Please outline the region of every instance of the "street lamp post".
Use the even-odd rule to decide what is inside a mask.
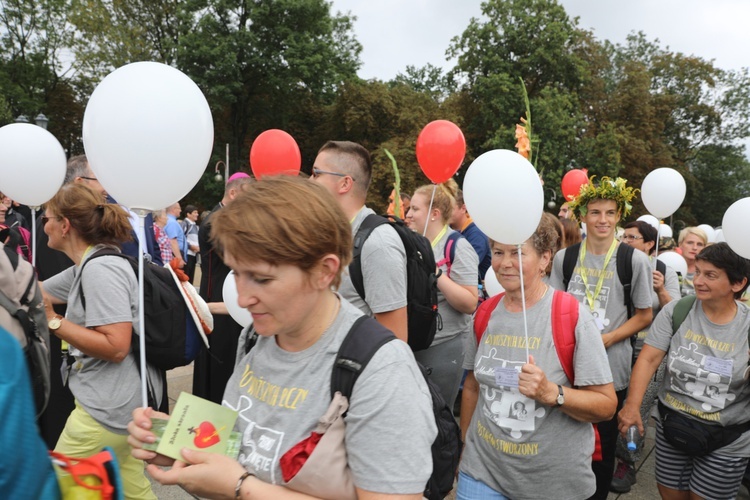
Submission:
[[[224,166],[224,179],[226,183],[229,178],[229,145],[227,142],[225,152],[225,161],[218,160],[215,166],[215,175],[214,179],[218,182],[222,182],[222,176],[219,170],[220,163]]]
[[[556,193],[554,189],[550,188],[546,188],[543,190],[548,191],[550,191],[552,195],[550,199],[550,201],[548,201],[547,206],[550,210],[554,210],[556,207]]]
[[[44,114],[40,113],[34,119],[36,125],[46,130],[49,122],[49,120]],[[15,119],[15,123],[30,123],[29,119],[24,115],[20,115]]]
[[[46,130],[49,122],[49,120],[44,114],[40,113],[36,116],[35,121],[36,125]]]

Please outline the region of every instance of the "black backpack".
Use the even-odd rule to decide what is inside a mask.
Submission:
[[[437,278],[435,274],[436,265],[430,242],[423,236],[411,230],[399,219],[393,216],[382,216],[370,214],[364,220],[354,238],[352,261],[349,266],[349,272],[354,287],[362,299],[366,301],[362,271],[361,252],[365,242],[375,228],[388,223],[398,234],[404,246],[406,256],[407,288],[408,343],[413,351],[425,350],[431,345],[437,330],[438,315]]]
[[[46,409],[51,389],[50,372],[49,329],[41,291],[31,264],[23,259],[13,248],[0,244],[0,297],[0,324],[18,340],[23,349],[31,377],[31,382],[37,417]]]
[[[144,261],[144,303],[146,358],[149,364],[164,371],[190,364],[196,357],[202,345],[202,339],[189,309],[190,305],[186,303],[169,269]],[[138,261],[111,248],[105,248],[95,252],[83,264],[80,272],[93,259],[104,256],[113,255],[128,260],[136,276],[138,275]],[[132,349],[137,358],[140,352],[139,334],[133,330]],[[85,297],[81,288],[82,303],[85,309]]]
[[[452,489],[461,454],[462,446],[460,429],[450,409],[444,400],[439,389],[430,379],[427,371],[421,364],[417,363],[428,386],[432,400],[433,412],[438,433],[431,447],[432,454],[433,470],[424,492],[424,497],[430,500],[443,500]],[[331,386],[331,397],[338,391],[349,400],[358,377],[381,346],[397,337],[371,317],[362,316],[356,320],[339,349],[332,373]]]

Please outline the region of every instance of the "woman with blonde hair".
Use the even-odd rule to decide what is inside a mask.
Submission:
[[[364,314],[333,290],[340,283],[342,271],[351,259],[352,238],[350,224],[324,186],[298,178],[276,176],[247,185],[247,190],[211,217],[213,239],[227,265],[235,272],[239,305],[252,313],[258,341],[236,366],[223,394],[223,405],[240,413],[234,429],[243,435],[238,458],[186,449],[181,452],[186,461],[176,461],[142,448],[145,443],[154,443],[149,416],[169,417],[149,409],[136,409],[129,427],[134,455],[151,463],[146,470],[161,484],[178,484],[192,494],[208,498],[340,498],[384,499],[394,494],[403,499],[420,499],[431,472],[431,445],[437,433],[429,392],[407,344],[394,338],[379,348],[354,384],[345,418],[346,475],[351,476],[352,490],[335,494],[322,490],[341,477],[341,469],[324,460],[325,472],[315,486],[297,477],[305,471],[304,465],[294,476],[288,454],[306,443],[332,402],[331,388],[333,367],[340,347],[355,324],[359,325]],[[370,329],[383,329],[370,317],[360,324]],[[260,386],[277,390],[257,390]],[[361,334],[377,333],[369,329]],[[159,466],[172,466],[164,471]]]
[[[682,276],[681,289],[681,294],[683,297],[687,295],[695,295],[695,291],[693,283],[695,268],[696,256],[708,245],[708,238],[704,230],[698,227],[686,227],[680,233],[678,239],[678,248],[688,267],[686,276]]]
[[[105,255],[86,261],[100,249],[109,248],[119,251],[120,245],[131,239],[131,228],[127,212],[117,205],[105,203],[104,196],[79,183],[71,183],[63,186],[47,205],[42,219],[49,247],[64,253],[76,264],[42,283],[50,332],[69,345],[64,375],[75,398],[75,404],[54,450],[75,457],[86,457],[96,454],[106,445],[113,448],[119,462],[126,498],[155,499],[150,484],[143,473],[144,463],[131,456],[127,440],[127,427],[132,411],[141,404],[140,378],[137,359],[131,348],[132,331],[138,328],[138,282],[130,263],[117,255]],[[148,375],[157,396],[163,392],[163,372],[149,366]],[[52,305],[67,303],[66,317],[57,316]]]
[[[458,186],[454,180],[450,180],[437,186],[425,185],[417,189],[412,197],[410,209],[406,217],[411,229],[425,235],[432,245],[435,260],[438,265],[438,330],[431,346],[427,349],[415,353],[416,359],[430,371],[430,377],[439,387],[446,402],[451,406],[456,399],[461,381],[464,350],[464,336],[468,334],[471,315],[476,308],[478,297],[478,256],[471,244],[448,225],[453,213]]]

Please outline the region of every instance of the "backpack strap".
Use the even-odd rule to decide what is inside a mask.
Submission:
[[[575,378],[573,359],[576,344],[575,331],[579,315],[579,302],[574,296],[565,292],[555,289],[552,302],[552,331],[555,348],[563,370],[571,383],[574,384]]]
[[[356,380],[365,368],[371,359],[381,346],[395,339],[395,335],[375,320],[367,316],[361,316],[356,320],[347,334],[338,351],[332,372],[331,381],[331,398],[338,392],[350,400]]]
[[[388,219],[384,217],[374,214],[370,214],[362,222],[353,240],[352,256],[352,260],[349,266],[349,273],[354,287],[360,297],[365,300],[365,292],[362,272],[361,255],[364,244],[374,229],[380,225],[388,223]]]
[[[563,289],[567,291],[575,266],[577,260],[579,255],[581,243],[577,243],[566,248],[564,252],[563,265]]]
[[[454,231],[449,235],[445,245],[444,252],[444,258],[435,264],[439,267],[446,264],[447,268],[446,274],[449,278],[450,276],[451,269],[455,256],[457,240],[463,237],[461,233]]]
[[[575,330],[579,316],[579,303],[574,296],[563,291],[555,290],[553,297],[552,312],[552,331],[555,348],[562,367],[572,386],[574,386],[575,376],[573,359],[576,345]],[[600,437],[597,425],[592,423],[594,432],[595,444],[592,461],[601,461],[603,457]]]
[[[474,316],[474,322],[473,322],[477,345],[479,345],[486,329],[491,315],[494,310],[506,292],[502,292],[482,302],[478,307]]]
[[[112,248],[105,247],[98,250],[88,257],[82,264],[79,272],[81,273],[80,288],[80,296],[83,308],[86,309],[86,303],[85,296],[82,284],[83,278],[83,270],[88,263],[92,260],[99,257],[106,256],[110,255],[117,256],[127,259],[128,257],[119,251]]]
[[[687,295],[679,299],[673,311],[672,318],[672,335],[676,334],[682,324],[688,315],[696,300],[696,295]]]
[[[628,245],[620,243],[617,248],[616,267],[619,280],[623,287],[624,291],[624,303],[626,307],[628,319],[632,317],[634,313],[634,308],[632,300],[632,277],[633,273],[632,266],[632,259],[634,248]]]

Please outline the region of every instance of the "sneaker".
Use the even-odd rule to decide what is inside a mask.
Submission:
[[[612,479],[609,490],[616,493],[628,493],[631,489],[632,485],[636,484],[636,472],[634,466],[618,459],[618,464]]]

